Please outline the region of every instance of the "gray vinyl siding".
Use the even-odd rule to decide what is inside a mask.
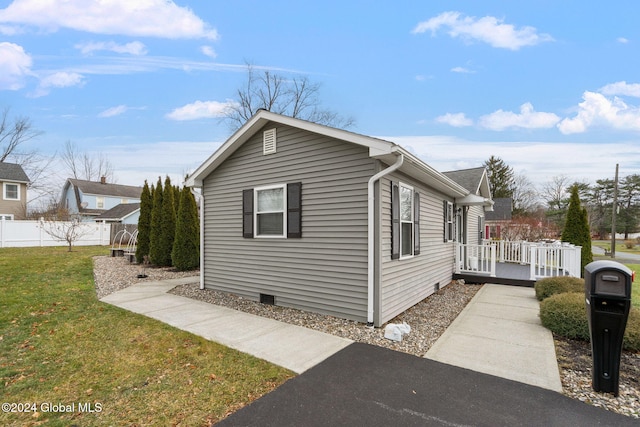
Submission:
[[[402,175],[395,173],[381,178],[379,187],[381,194],[381,220],[380,229],[381,239],[379,293],[377,300],[376,325],[383,324],[435,292],[437,283],[441,287],[448,285],[452,278],[454,262],[454,243],[443,241],[444,216],[443,211],[443,200],[454,201],[419,182]],[[421,253],[408,259],[391,260],[391,195],[390,184],[391,180],[411,185],[420,193],[420,227]]]
[[[233,293],[257,301],[261,293],[275,296],[276,305],[323,313],[360,321],[366,321],[367,299],[367,181],[375,172],[375,164],[364,147],[282,125],[277,125],[277,150],[276,154],[262,155],[262,131],[270,129],[276,125],[268,124],[244,144],[204,180],[203,191],[205,202],[204,282],[207,288]],[[272,239],[242,237],[242,191],[266,185],[284,184],[302,181],[302,238]]]
[[[468,211],[467,216],[467,243],[476,245],[483,243],[479,238],[478,228],[479,222],[479,217],[484,217],[484,211],[483,207],[479,206],[471,206]]]

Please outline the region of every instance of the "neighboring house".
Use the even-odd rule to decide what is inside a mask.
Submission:
[[[0,199],[0,220],[25,220],[27,217],[27,188],[30,182],[28,177],[20,165],[11,163],[0,162],[0,184],[2,192],[2,196]]]
[[[104,221],[108,223],[135,224],[137,225],[140,214],[140,203],[128,203],[124,204],[120,204],[94,218],[96,222]]]
[[[454,269],[455,229],[454,213],[458,207],[481,205],[490,206],[490,200],[474,194],[394,143],[260,110],[188,178],[187,185],[201,188],[201,286],[235,294],[257,301],[337,316],[379,326],[451,282]]]
[[[471,194],[480,197],[477,203],[458,204],[456,211],[456,219],[457,241],[470,244],[481,244],[486,235],[485,224],[485,220],[492,209],[491,204],[484,202],[491,199],[491,195],[488,177],[485,167],[474,168],[461,170],[444,172],[443,174],[467,189]]]
[[[492,212],[487,212],[486,219],[486,239],[501,239],[502,230],[511,223],[512,217],[512,198],[496,198],[494,201],[494,208]]]
[[[61,206],[68,210],[70,215],[79,215],[83,221],[92,221],[98,216],[104,213],[120,204],[139,203],[142,190],[142,187],[106,183],[106,179],[104,177],[98,182],[74,179],[67,179],[63,188],[61,202]]]

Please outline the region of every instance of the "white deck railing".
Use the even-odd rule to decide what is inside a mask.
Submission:
[[[456,273],[486,274],[492,277],[496,275],[496,262],[514,263],[530,266],[530,280],[553,276],[567,276],[580,277],[581,247],[559,242],[549,243],[543,242],[501,241],[484,241],[482,245],[456,244]]]

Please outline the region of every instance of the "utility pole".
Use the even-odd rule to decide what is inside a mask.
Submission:
[[[617,209],[618,187],[618,178],[619,164],[616,164],[615,178],[614,183],[614,188],[613,201],[612,214],[611,251],[611,257],[615,259],[616,243],[616,221]]]

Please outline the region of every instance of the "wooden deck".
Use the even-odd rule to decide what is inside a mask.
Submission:
[[[496,262],[496,277],[492,277],[487,274],[461,273],[453,275],[454,280],[459,279],[463,279],[468,283],[487,283],[513,285],[518,286],[533,287],[536,280],[530,280],[530,266],[512,263]]]

